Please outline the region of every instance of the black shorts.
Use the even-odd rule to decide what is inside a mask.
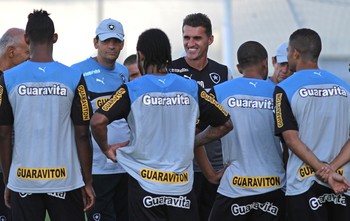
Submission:
[[[218,193],[211,212],[209,219],[211,221],[242,221],[253,220],[276,221],[285,221],[285,199],[283,190],[276,190],[271,192],[263,194],[251,196],[236,198],[230,198],[222,195]]]
[[[46,216],[46,212],[48,212],[51,221],[85,221],[84,207],[81,189],[80,188],[75,190],[67,192],[55,193],[32,193],[20,193],[11,191],[11,203],[12,219],[16,221],[26,221],[30,220],[37,221],[44,221]]]
[[[153,194],[145,191],[142,188],[134,178],[130,177],[129,182],[129,215],[130,221],[198,221],[199,219],[196,200],[193,191],[185,195],[176,196],[162,195]]]
[[[130,176],[126,173],[121,173],[119,174],[93,175],[93,186],[96,196],[95,204],[93,208],[86,213],[89,221],[101,220],[106,221],[129,221],[128,212],[128,178]]]
[[[322,221],[350,220],[350,197],[344,194],[340,195],[335,194],[332,189],[326,187],[319,184],[315,182],[311,188],[306,192],[302,194],[294,196],[287,196],[286,199],[287,205],[288,221],[299,221],[303,220]]]
[[[217,189],[219,185],[210,183],[205,177],[202,172],[195,172],[194,174],[194,178],[193,189],[195,193],[197,201],[200,219],[202,221],[207,221],[214,202],[216,197]]]
[[[0,221],[10,221],[11,219],[10,212],[11,212],[9,208],[6,207],[4,200],[4,195],[5,185],[3,181],[3,174],[4,173],[0,172]]]

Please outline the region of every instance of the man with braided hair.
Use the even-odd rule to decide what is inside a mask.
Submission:
[[[143,76],[121,86],[103,106],[96,111],[91,120],[92,134],[102,150],[108,158],[119,162],[130,175],[129,188],[129,213],[131,221],[171,220],[198,221],[197,204],[192,190],[193,178],[193,167],[192,162],[194,155],[194,149],[213,140],[218,139],[232,129],[232,124],[226,111],[216,102],[194,81],[167,72],[167,67],[171,59],[171,49],[169,40],[166,34],[158,29],[149,29],[140,35],[137,44],[137,51],[138,67]],[[107,138],[107,125],[115,119],[127,118],[131,133],[130,141],[122,144],[108,145]],[[210,125],[207,129],[195,136],[196,122],[198,118],[206,122]]]

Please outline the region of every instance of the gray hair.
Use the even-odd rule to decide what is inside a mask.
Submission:
[[[8,30],[7,30],[0,39],[0,55],[6,54],[5,53],[6,51],[9,46],[16,46],[21,42],[20,35],[17,33],[23,32],[24,35],[24,30],[22,29],[16,28],[12,28]]]

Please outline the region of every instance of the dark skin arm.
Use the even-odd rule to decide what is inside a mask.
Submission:
[[[219,139],[233,129],[232,121],[229,119],[226,123],[220,126],[216,127],[208,126],[204,131],[200,132],[197,129],[196,133],[197,133],[195,140],[194,157],[204,175],[209,182],[214,184],[218,184],[226,169],[228,165],[223,169],[219,171],[215,171],[212,166],[207,157],[206,152],[204,146],[199,144],[205,144],[211,142],[211,141]]]
[[[195,159],[203,174],[209,182],[215,184],[219,184],[222,177],[226,169],[229,165],[228,163],[224,168],[219,171],[215,171],[210,162],[208,159],[204,146],[201,146],[194,149],[194,155]]]
[[[345,183],[346,185],[342,189],[335,193],[342,193],[347,191],[350,189],[350,185],[346,179],[342,176],[335,172],[345,164],[350,161],[350,140],[348,140],[343,147],[340,152],[334,160],[328,165],[323,166],[322,168],[316,171],[316,173],[317,177],[325,182],[328,182],[331,186],[331,183]]]
[[[104,115],[97,112],[92,116],[92,117],[90,122],[92,131],[92,133],[102,152],[106,155],[106,157],[114,162],[116,162],[116,150],[121,147],[128,145],[129,141],[128,141],[121,143],[110,145],[108,144],[107,135],[107,126],[109,123],[108,118]]]
[[[77,150],[80,163],[83,177],[85,184],[85,185],[82,189],[84,205],[84,211],[86,211],[92,208],[95,202],[95,194],[92,185],[92,147],[90,133],[88,125],[76,125],[74,126],[75,130],[75,138],[77,146]]]
[[[0,155],[1,163],[3,171],[3,181],[5,185],[6,186],[7,185],[8,181],[9,172],[12,159],[12,150],[11,143],[12,129],[12,125],[7,125],[3,126],[0,126]],[[10,194],[9,190],[5,186],[5,192],[4,197],[5,201],[5,205],[10,208]]]
[[[285,130],[282,134],[287,146],[304,162],[308,165],[312,167],[316,171],[321,171],[326,167],[330,166],[319,160],[314,154],[299,138],[298,131],[292,130]],[[329,172],[329,176],[327,177],[327,181],[336,194],[343,193],[349,189],[349,185],[346,179],[332,170]]]
[[[231,119],[229,119],[222,125],[216,127],[210,126],[209,126],[204,130],[196,135],[195,137],[195,141],[194,145],[195,147],[199,147],[218,139],[219,139],[225,135],[233,129],[233,125]]]

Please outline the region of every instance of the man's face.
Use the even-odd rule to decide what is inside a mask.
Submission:
[[[186,52],[186,58],[189,60],[197,60],[202,59],[202,58],[207,56],[208,49],[209,45],[213,42],[213,36],[208,36],[205,32],[205,28],[200,26],[198,27],[193,27],[186,25],[183,28],[183,42],[184,48]]]
[[[94,45],[98,52],[97,56],[99,61],[101,61],[104,65],[109,64],[114,64],[116,60],[119,56],[120,52],[123,48],[124,44],[124,42],[116,38],[110,38],[103,41],[99,40],[97,42],[95,38]]]
[[[289,67],[288,62],[278,63],[276,62],[274,66],[274,71],[275,71],[274,75],[276,76],[277,83],[279,83],[286,79],[287,78],[292,75],[293,72],[289,70]]]
[[[13,58],[13,62],[12,62],[14,66],[20,64],[25,61],[29,59],[30,58],[29,47],[25,41],[24,37],[24,33],[23,36],[23,38],[17,46],[18,47],[14,47],[13,54],[14,52]]]
[[[137,63],[133,63],[135,64],[128,65],[127,68],[129,72],[129,81],[131,81],[137,78],[142,76],[139,70]]]

